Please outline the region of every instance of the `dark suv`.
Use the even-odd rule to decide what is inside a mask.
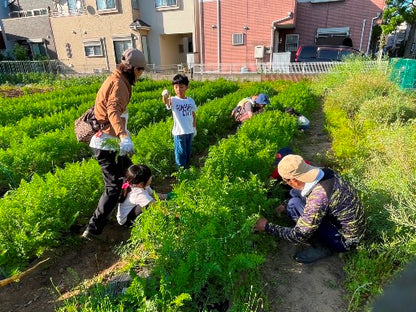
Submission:
[[[308,45],[299,46],[295,56],[295,62],[324,62],[341,61],[345,57],[352,54],[357,55],[361,55],[360,51],[348,46],[322,46]]]

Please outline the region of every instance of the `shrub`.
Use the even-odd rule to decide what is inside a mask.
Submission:
[[[24,47],[17,43],[15,43],[15,45],[13,47],[12,52],[15,60],[18,61],[22,61],[29,60],[28,53],[29,53],[28,48]]]
[[[391,96],[375,96],[369,100],[364,100],[359,108],[357,117],[359,122],[372,122],[378,124],[389,124],[398,121],[406,121],[416,117],[416,100],[396,90],[395,92],[391,92]]]
[[[415,180],[413,173],[416,169],[416,162],[413,156],[415,145],[415,102],[411,93],[400,92],[387,78],[385,69],[375,68],[363,74],[364,64],[353,63],[348,72],[343,70],[324,77],[319,83],[326,94],[325,103],[325,112],[328,122],[327,126],[333,139],[333,150],[339,164],[360,192],[367,217],[367,226],[365,240],[355,253],[351,253],[345,267],[347,274],[347,286],[351,293],[349,311],[361,311],[366,302],[371,305],[371,298],[380,293],[385,283],[391,278],[392,274],[398,270],[414,255],[416,246],[414,237],[416,233]],[[325,82],[330,82],[324,89]]]

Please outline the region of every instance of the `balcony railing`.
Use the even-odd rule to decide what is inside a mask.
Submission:
[[[75,10],[67,9],[61,9],[51,10],[50,15],[50,16],[54,17],[69,16],[73,16],[86,15],[87,13],[87,12],[86,8],[81,8],[79,9],[73,9]]]
[[[75,7],[66,5],[62,5],[58,3],[55,3],[55,7],[51,10],[50,15],[54,17],[67,16],[87,15],[87,11],[84,0],[77,0],[75,3]]]
[[[9,17],[12,18],[21,18],[30,17],[41,16],[45,16],[49,15],[48,9],[46,8],[38,8],[40,9],[22,10],[16,11],[12,11],[9,13]]]

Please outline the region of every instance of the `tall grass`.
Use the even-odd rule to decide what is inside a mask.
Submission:
[[[367,217],[367,230],[365,239],[362,245],[348,257],[345,268],[347,275],[347,287],[351,293],[349,311],[361,311],[371,306],[372,299],[382,292],[384,286],[414,255],[416,251],[416,185],[416,160],[414,156],[416,145],[416,107],[415,92],[405,92],[389,80],[389,68],[380,66],[365,71],[363,61],[352,61],[339,71],[324,77],[316,83],[315,88],[324,98],[324,108],[327,120],[327,128],[333,140],[333,152],[340,168],[349,176],[361,193]]]

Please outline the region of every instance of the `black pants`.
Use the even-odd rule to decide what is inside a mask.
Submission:
[[[136,219],[142,212],[142,207],[138,205],[131,210],[127,217],[127,219],[125,223],[123,225],[127,227],[131,227]]]
[[[118,202],[125,173],[128,167],[132,165],[130,158],[126,156],[117,156],[117,152],[96,149],[92,148],[93,153],[100,166],[105,186],[105,189],[98,203],[97,207],[89,221],[88,228],[87,228],[90,233],[98,235],[102,233],[103,229],[107,222],[107,218],[116,206]]]

